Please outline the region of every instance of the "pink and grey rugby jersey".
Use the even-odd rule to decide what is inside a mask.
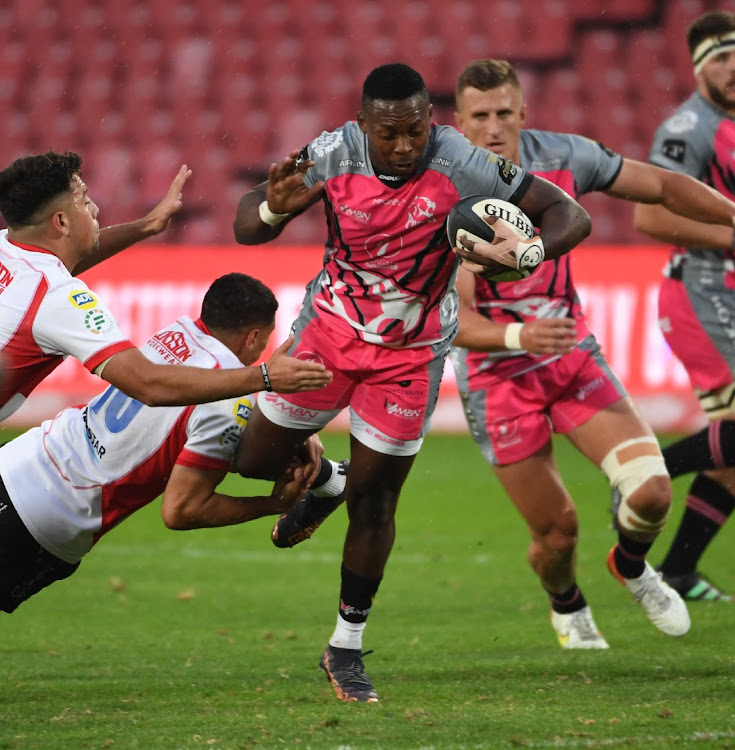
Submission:
[[[194,406],[148,407],[111,386],[84,406],[70,408],[0,448],[0,474],[19,516],[37,542],[54,555],[70,563],[78,562],[101,536],[138,509],[155,499],[164,489],[175,463],[202,470],[227,471],[254,402],[250,396]],[[175,366],[183,364],[210,369],[243,367],[234,354],[206,331],[202,323],[184,317],[152,337],[141,351],[153,362]]]
[[[670,170],[687,174],[707,184],[731,200],[735,200],[735,122],[720,109],[711,104],[698,93],[694,93],[674,114],[660,125],[655,134],[649,157],[651,163]],[[735,253],[693,248],[673,248],[667,274],[685,258],[691,271],[702,270],[708,275],[732,274],[735,269]]]
[[[60,364],[68,354],[78,358],[90,372],[115,353],[134,347],[132,343],[123,335],[115,319],[106,307],[84,282],[72,276],[56,255],[38,248],[18,245],[9,241],[7,230],[0,231],[0,348],[7,371],[4,383],[0,384],[0,421],[19,408],[33,389]]]
[[[559,258],[545,261],[527,278],[518,282],[493,283],[476,278],[475,304],[478,312],[490,319],[504,324],[544,318],[573,317],[577,322],[578,341],[582,341],[589,333],[572,279],[569,253]],[[622,165],[622,157],[596,142],[581,136],[528,129],[520,132],[520,157],[525,169],[555,184],[576,199],[584,193],[606,189],[615,181]],[[485,353],[454,349],[452,358],[459,372],[460,381],[464,381],[464,373],[470,376],[481,371],[504,378],[539,367],[559,356],[533,355],[522,352],[505,351]]]
[[[445,223],[449,210],[459,198],[474,194],[490,195],[517,203],[525,192],[532,178],[515,165],[473,145],[453,127],[433,125],[424,159],[416,174],[407,180],[376,175],[369,158],[367,138],[353,120],[334,132],[323,133],[302,151],[302,157],[316,161],[305,177],[307,186],[325,180],[324,201],[328,228],[323,271],[308,285],[302,316],[318,315],[329,325],[352,333],[367,342],[394,347],[419,347],[443,341],[455,335],[457,303],[454,285],[457,263],[446,236]]]

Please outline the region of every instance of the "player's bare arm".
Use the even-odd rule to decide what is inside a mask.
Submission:
[[[735,216],[735,203],[703,183],[688,175],[637,161],[624,159],[621,171],[607,193],[616,197],[636,201],[644,205],[636,207],[636,229],[666,242],[715,249],[731,249]]]
[[[732,227],[698,222],[672,213],[662,205],[636,204],[634,212],[634,226],[640,232],[662,242],[683,247],[694,247],[716,251],[730,251],[735,241],[735,233]]]
[[[163,199],[145,216],[135,221],[101,229],[99,235],[99,249],[91,256],[86,258],[76,265],[72,271],[73,275],[78,275],[136,243],[147,238],[161,233],[167,229],[173,216],[182,208],[182,191],[192,172],[186,165],[182,165]]]
[[[152,362],[136,348],[130,348],[113,355],[102,370],[101,377],[126,394],[149,406],[169,406],[202,403],[245,395],[267,389],[261,367],[209,370],[196,367],[159,365]],[[332,374],[322,364],[299,360],[286,356],[290,343],[289,339],[276,350],[266,366],[271,389],[283,393],[313,390],[325,387],[332,380]]]
[[[241,244],[251,245],[265,243],[277,237],[290,220],[311,206],[318,200],[323,188],[323,182],[318,182],[310,188],[305,185],[304,180],[307,171],[315,163],[310,160],[299,161],[299,150],[294,150],[281,162],[271,164],[267,181],[255,187],[243,196],[239,203],[233,227],[236,241]]]
[[[162,517],[167,527],[176,530],[217,527],[242,523],[269,515],[284,513],[301,500],[308,488],[308,470],[302,465],[292,465],[277,479],[269,496],[236,497],[216,492],[216,488],[225,476],[225,471],[206,471],[176,464],[173,469],[164,492],[161,510]]]
[[[527,321],[522,324],[506,324],[495,322],[478,313],[473,307],[475,293],[476,275],[461,266],[458,272],[456,285],[459,296],[459,330],[452,345],[479,352],[505,351],[511,349],[521,349],[533,354],[563,354],[572,350],[576,343],[576,322],[567,318],[542,319]]]

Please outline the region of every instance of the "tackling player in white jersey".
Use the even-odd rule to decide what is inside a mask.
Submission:
[[[73,574],[81,560],[102,535],[163,492],[162,515],[167,527],[181,530],[235,524],[287,510],[305,494],[318,467],[321,450],[318,439],[311,438],[308,461],[292,464],[276,482],[270,497],[232,497],[215,491],[227,472],[255,401],[251,395],[195,406],[148,407],[112,385],[85,405],[69,408],[0,448],[0,610],[12,612],[18,605],[49,584]],[[150,338],[140,355],[166,369],[178,369],[177,363],[185,362],[203,376],[211,369],[241,371],[260,357],[273,330],[277,300],[264,284],[244,274],[232,273],[216,280],[205,295],[199,320],[183,317]]]
[[[18,409],[38,383],[70,355],[79,359],[88,369],[145,404],[158,405],[198,403],[240,395],[268,388],[291,391],[321,388],[332,379],[322,364],[298,361],[284,356],[290,342],[279,348],[263,370],[251,368],[204,373],[187,366],[170,368],[151,363],[123,334],[108,309],[93,291],[73,275],[89,268],[139,240],[163,231],[181,206],[181,191],[191,172],[183,165],[164,200],[143,220],[100,230],[97,218],[99,210],[89,196],[80,172],[82,160],[78,154],[49,152],[42,155],[22,157],[0,172],[0,211],[10,228],[0,233],[0,354],[6,366],[5,380],[0,384],[0,421]]]

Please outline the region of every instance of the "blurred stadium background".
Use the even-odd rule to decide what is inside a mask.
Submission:
[[[200,246],[233,245],[232,222],[240,195],[265,177],[268,164],[356,115],[363,77],[376,65],[401,60],[420,70],[431,92],[437,122],[452,123],[454,79],[467,62],[478,57],[504,57],[517,65],[529,105],[528,126],[587,134],[628,157],[645,160],[654,129],[666,113],[688,96],[695,84],[685,41],[685,28],[698,14],[724,4],[705,0],[457,0],[366,0],[357,4],[344,0],[13,0],[0,4],[0,96],[4,125],[0,146],[0,163],[5,165],[19,155],[48,149],[77,151],[84,156],[84,177],[107,225],[139,217],[160,199],[181,162],[191,165],[195,174],[186,188],[184,210],[166,234],[147,243]],[[595,194],[581,200],[593,217],[593,234],[587,244],[628,245],[648,242],[633,230],[630,205]],[[676,418],[663,421],[662,426],[680,426],[696,418],[683,373],[662,351],[658,366],[671,373],[642,388],[655,396],[677,392],[680,403]],[[311,266],[315,271],[324,234],[322,209],[316,207],[283,232],[281,244],[311,247]],[[626,360],[650,356],[645,332],[634,328],[611,332],[611,339],[636,336],[641,350],[612,363],[626,380]],[[648,297],[662,260],[653,261],[654,279],[642,281],[632,294],[647,310],[646,325],[655,325],[655,312]],[[115,309],[116,290],[97,277],[89,278],[105,288],[108,304],[129,326],[134,315]],[[613,305],[628,304],[611,293],[607,317],[614,317]],[[249,270],[243,249],[228,256]],[[184,295],[172,292],[177,316]],[[193,300],[212,278],[208,275],[191,295]],[[272,282],[257,263],[250,272]],[[275,274],[274,279],[291,261],[284,255]],[[205,264],[192,255],[192,274]],[[156,263],[150,246],[146,263]],[[140,339],[151,329],[132,332]]]

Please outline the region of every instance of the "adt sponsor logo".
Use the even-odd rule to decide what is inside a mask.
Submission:
[[[0,262],[0,294],[2,294],[12,281],[14,277],[11,271],[7,268]]]
[[[80,309],[88,309],[95,306],[97,303],[95,296],[88,290],[77,290],[70,293],[69,300],[74,306]]]
[[[252,411],[252,403],[247,400],[238,400],[234,406],[234,415],[237,422],[243,426],[247,425]]]

